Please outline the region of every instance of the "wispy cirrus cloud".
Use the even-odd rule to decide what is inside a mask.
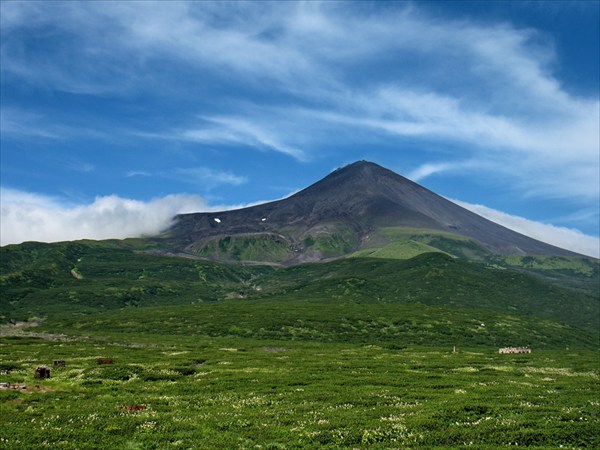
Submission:
[[[151,172],[143,170],[134,170],[126,172],[126,177],[154,177],[175,179],[179,181],[199,187],[205,190],[210,190],[216,187],[225,185],[236,186],[242,185],[248,182],[248,178],[244,176],[240,176],[228,171],[224,171],[213,169],[206,167],[196,166],[198,167],[181,168],[177,168],[167,171]]]
[[[203,121],[208,123],[205,127],[192,128],[181,130],[172,135],[174,137],[195,142],[212,143],[241,144],[263,150],[268,150],[283,153],[293,157],[299,160],[303,160],[306,156],[302,150],[291,145],[286,144],[282,138],[277,132],[264,125],[248,119],[241,119],[237,117],[203,117]]]
[[[6,137],[23,137],[34,138],[57,139],[61,138],[61,133],[56,127],[48,124],[46,118],[41,115],[20,109],[3,106],[0,111],[0,133]]]
[[[407,92],[393,88],[387,88],[371,95],[368,100],[358,100],[366,106],[361,112],[355,105],[349,112],[314,113],[324,120],[341,123],[349,126],[375,130],[391,135],[432,139],[462,144],[462,149],[455,149],[453,157],[460,161],[436,165],[428,162],[423,166],[429,169],[436,167],[436,172],[459,165],[465,168],[470,167],[472,176],[497,174],[514,179],[524,193],[544,197],[580,197],[592,201],[600,198],[599,186],[600,144],[599,130],[600,116],[600,103],[592,100],[586,102],[574,100],[560,113],[531,117],[527,120],[482,111],[477,105],[469,105],[450,97],[433,94]],[[469,159],[470,164],[465,166],[460,159]]]
[[[249,180],[244,176],[239,176],[229,172],[214,170],[204,167],[194,167],[192,168],[186,168],[178,169],[168,174],[164,174],[164,176],[172,177],[176,177],[182,181],[195,185],[200,185],[207,189],[211,189],[220,185],[231,185],[238,186],[244,184]]]
[[[115,132],[160,142],[168,139],[200,149],[236,147],[287,155],[295,162],[315,161],[324,154],[340,153],[345,160],[347,148],[385,143],[386,153],[421,155],[411,175],[414,179],[460,171],[468,179],[502,179],[514,188],[512,195],[563,198],[582,207],[595,208],[600,198],[600,131],[600,105],[597,92],[573,94],[558,76],[560,62],[554,43],[537,30],[502,22],[450,18],[428,13],[426,5],[412,2],[377,5],[361,2],[264,2],[174,2],[164,3],[114,2],[108,7],[100,2],[2,2],[2,80],[15,80],[36,88],[128,102],[137,96],[149,99],[139,113],[152,120],[133,120],[130,109]],[[49,139],[77,136],[46,125],[40,118],[30,117],[28,121],[7,120],[6,130],[14,136],[33,136]],[[42,51],[23,44],[22,35],[46,36],[53,43]],[[211,180],[206,174],[179,173],[196,182]],[[174,173],[180,165],[174,164],[168,170]]]
[[[97,139],[107,141],[113,141],[116,134],[121,134],[120,129],[118,133],[108,131],[92,126],[81,126],[76,123],[64,123],[57,119],[47,112],[43,112],[31,111],[23,108],[3,105],[0,111],[0,132],[3,138],[48,141],[69,141],[80,138],[91,139]]]
[[[212,117],[204,116],[198,118],[186,127],[181,127],[158,132],[152,131],[148,132],[135,130],[128,132],[134,136],[154,140],[165,140],[189,142],[207,145],[222,145],[256,149],[265,152],[270,151],[285,154],[300,161],[304,161],[308,158],[303,150],[297,147],[286,144],[286,138],[281,136],[280,127],[275,123],[267,124],[264,116],[259,120],[234,116]]]
[[[513,179],[526,194],[544,197],[584,197],[592,201],[599,198],[598,163],[600,104],[597,98],[576,98],[565,91],[552,73],[554,50],[550,45],[542,46],[534,29],[515,29],[506,23],[489,27],[466,21],[435,20],[413,8],[397,9],[387,16],[373,14],[368,17],[345,11],[341,14],[335,6],[316,4],[286,9],[286,20],[276,26],[275,21],[281,18],[281,10],[274,8],[242,26],[246,33],[237,33],[235,39],[223,37],[223,43],[233,42],[251,55],[236,63],[237,52],[228,52],[224,43],[219,59],[242,73],[257,75],[277,83],[272,88],[288,95],[290,102],[283,112],[279,105],[247,108],[246,118],[238,114],[215,117],[215,127],[186,130],[181,137],[208,142],[243,142],[252,146],[271,148],[299,158],[299,129],[310,135],[301,146],[306,155],[342,135],[350,139],[360,129],[383,135],[454,142],[465,146],[456,157],[480,160],[472,176],[500,174]],[[370,80],[354,80],[352,74],[341,77],[337,69],[341,63],[348,70],[363,64],[379,65],[390,52],[410,62],[417,54],[421,66],[408,71],[409,77],[392,69],[388,77],[373,72]],[[272,129],[285,130],[275,138],[250,120],[258,108]],[[262,57],[277,61],[289,70],[269,70]],[[287,57],[300,54],[298,66]],[[250,52],[259,45],[263,52]],[[168,45],[179,45],[177,39]]]
[[[76,34],[82,40],[79,46],[69,47],[82,67],[94,59],[94,73],[72,69],[72,64],[51,66],[68,76],[92,82],[97,78],[107,83],[112,79],[116,94],[122,89],[113,73],[121,59],[133,59],[130,77],[138,77],[141,69],[169,59],[210,74],[228,74],[234,83],[252,90],[244,103],[268,106],[255,95],[264,90],[255,84],[258,79],[269,90],[285,96],[288,113],[297,120],[278,120],[287,126],[277,133],[255,119],[250,106],[246,115],[227,113],[205,117],[211,126],[182,128],[180,138],[209,143],[244,143],[257,148],[275,150],[300,159],[310,150],[298,145],[298,134],[289,128],[295,123],[304,130],[325,120],[329,126],[327,132],[312,137],[312,148],[324,144],[323,138],[350,125],[399,136],[434,137],[468,143],[471,151],[482,158],[493,148],[525,161],[545,161],[545,165],[586,164],[598,152],[597,130],[599,103],[597,98],[575,98],[566,92],[551,71],[555,55],[551,45],[541,45],[535,30],[515,28],[506,23],[489,26],[463,20],[441,20],[429,16],[413,5],[364,14],[358,5],[348,9],[327,2],[255,5],[203,3],[202,8],[186,2],[159,3],[140,7],[139,3],[123,2],[104,9],[100,4],[67,2],[47,7],[31,3],[3,5],[3,27],[8,31],[42,23],[62,30],[66,37]],[[36,61],[37,67],[13,52],[10,40],[3,47],[4,72],[13,73],[12,63],[21,61],[35,72],[47,75],[45,61]],[[401,63],[383,72],[378,70],[391,54],[410,65],[414,59],[420,62],[408,70]],[[152,88],[152,78],[131,83],[130,90]],[[359,74],[366,63],[374,67],[363,80]],[[303,109],[312,113],[313,120],[306,114],[296,114]],[[52,20],[59,14],[68,20]],[[36,17],[26,25],[25,17]]]
[[[434,163],[428,163],[421,165],[407,174],[406,177],[413,181],[418,182],[432,175],[445,172],[459,170],[472,167],[474,163],[467,161],[466,162],[450,163],[446,162]]]
[[[152,173],[148,172],[149,171],[137,170],[131,170],[127,172],[125,176],[130,178],[133,177],[147,177],[152,176]]]

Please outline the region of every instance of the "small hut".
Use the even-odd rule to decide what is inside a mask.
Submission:
[[[507,347],[503,348],[499,348],[499,354],[516,354],[531,353],[531,349],[528,347]]]
[[[34,374],[34,378],[39,379],[43,379],[50,378],[50,368],[44,365],[43,365],[36,367]]]
[[[113,364],[113,360],[108,358],[100,358],[96,360],[96,364],[101,365]]]

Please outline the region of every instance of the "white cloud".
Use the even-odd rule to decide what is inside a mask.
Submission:
[[[60,137],[60,133],[55,129],[44,124],[45,119],[42,115],[23,110],[19,108],[11,108],[3,106],[0,111],[0,133],[4,136],[26,136],[36,138],[56,139]]]
[[[148,177],[153,175],[150,172],[141,170],[131,170],[126,173],[126,177]]]
[[[284,143],[281,137],[270,127],[248,119],[241,119],[238,117],[204,117],[203,119],[211,124],[207,126],[182,130],[172,135],[173,137],[191,141],[207,143],[237,143],[253,147],[264,150],[270,150],[286,154],[300,160],[306,159],[304,153],[300,149]]]
[[[115,195],[99,197],[89,204],[68,204],[57,198],[11,189],[4,188],[0,189],[1,206],[0,236],[2,245],[34,240],[45,242],[51,242],[80,239],[97,239],[122,238],[156,234],[167,228],[176,214],[210,210],[207,204],[201,197],[190,195],[171,195],[146,202],[119,197]]]
[[[296,130],[292,130],[282,123],[281,119],[272,117],[273,111],[268,109],[259,114],[252,114],[253,118],[242,118],[236,115],[228,116],[203,116],[195,121],[203,122],[199,125],[194,124],[184,128],[180,128],[158,132],[131,131],[130,135],[148,139],[156,139],[195,142],[200,144],[231,145],[236,145],[253,148],[262,151],[272,151],[282,153],[291,156],[300,161],[304,161],[308,159],[304,151],[298,147],[284,143],[289,139],[291,134],[298,135],[298,123],[296,123]],[[288,133],[284,136],[279,130],[284,130]]]
[[[599,168],[600,164],[600,102],[594,100],[586,102],[573,100],[569,102],[563,99],[564,93],[557,95],[564,104],[564,110],[560,113],[537,115],[527,120],[484,111],[480,105],[466,103],[445,95],[389,87],[348,100],[340,112],[305,111],[302,116],[310,116],[356,129],[364,128],[394,136],[430,139],[459,143],[460,147],[454,146],[454,159],[468,159],[472,162],[466,166],[459,162],[450,162],[443,166],[436,165],[438,170],[456,165],[471,169],[472,176],[502,176],[514,180],[525,194],[543,197],[564,198],[583,198],[589,201],[596,201],[600,196]],[[427,164],[429,170],[435,165]]]
[[[114,140],[113,133],[108,133],[103,130],[78,126],[75,124],[66,124],[57,122],[48,114],[44,114],[17,107],[10,107],[2,106],[0,113],[0,134],[4,137],[11,137],[41,140],[60,140],[62,141],[78,137],[108,140]]]
[[[169,171],[159,172],[151,172],[143,170],[133,170],[129,171],[125,174],[127,178],[136,177],[158,177],[172,179],[194,185],[205,190],[210,190],[218,186],[226,185],[237,186],[247,183],[248,177],[237,175],[228,171],[223,171],[205,167],[199,166],[198,167],[176,168]]]
[[[481,205],[468,203],[456,200],[451,200],[455,203],[469,210],[490,220],[520,233],[541,241],[582,254],[598,258],[600,258],[600,238],[587,235],[575,229],[557,226],[540,222],[534,221],[521,217],[512,215]]]
[[[421,165],[407,174],[406,177],[413,181],[418,182],[434,174],[466,168],[472,166],[473,164],[469,162],[457,163],[453,163],[444,162],[440,163],[428,163]]]
[[[454,169],[465,160],[478,162],[461,168],[467,177],[502,177],[519,192],[542,197],[564,197],[596,207],[600,194],[600,103],[596,95],[576,97],[567,91],[552,69],[560,65],[552,41],[535,31],[502,23],[447,19],[426,14],[419,3],[398,3],[379,8],[360,2],[247,3],[243,2],[117,2],[107,7],[103,2],[2,2],[2,34],[10,37],[12,30],[44,31],[60,40],[59,51],[32,57],[17,40],[2,39],[2,72],[33,84],[71,92],[124,95],[133,92],[189,95],[188,91],[216,77],[221,90],[208,100],[198,97],[198,111],[206,123],[195,127],[192,117],[183,117],[180,127],[166,121],[165,130],[137,134],[152,138],[169,138],[208,144],[238,144],[281,153],[303,160],[338,143],[367,144],[383,138],[388,148],[395,145],[398,152],[419,151],[427,154],[426,142],[433,139],[451,144],[454,161],[423,165],[412,174],[415,179]],[[58,129],[32,126],[9,120],[7,126],[10,133],[55,136]],[[177,78],[182,71],[194,80]],[[404,138],[410,138],[411,146],[404,146]]]
[[[211,189],[219,185],[232,185],[236,186],[241,185],[247,182],[247,178],[243,176],[239,176],[228,172],[211,169],[204,167],[195,167],[191,168],[179,169],[164,176],[175,177],[190,184],[201,185],[207,189]]]

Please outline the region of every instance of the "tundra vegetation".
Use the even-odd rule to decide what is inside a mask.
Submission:
[[[519,260],[520,271],[469,262],[440,253],[424,253],[408,259],[356,257],[338,261],[285,268],[220,263],[140,253],[148,241],[13,245],[2,248],[1,281],[0,449],[166,448],[471,448],[490,449],[526,446],[533,448],[600,448],[600,371],[598,355],[598,293],[592,290],[598,266],[549,267],[543,278],[525,270],[529,264],[538,272],[545,269],[542,259]],[[531,346],[531,354],[498,354],[499,347]],[[568,289],[546,281],[555,272],[569,278]],[[49,379],[34,379],[35,369],[44,364],[52,371]]]

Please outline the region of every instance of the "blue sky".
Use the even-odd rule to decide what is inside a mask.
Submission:
[[[320,179],[335,168],[360,159],[374,161],[501,223],[549,242],[598,256],[600,180],[599,141],[599,3],[594,1],[448,2],[80,2],[1,2],[1,147],[2,245],[25,240],[48,241],[86,237],[103,238],[157,232],[175,213],[228,208],[281,198]]]

